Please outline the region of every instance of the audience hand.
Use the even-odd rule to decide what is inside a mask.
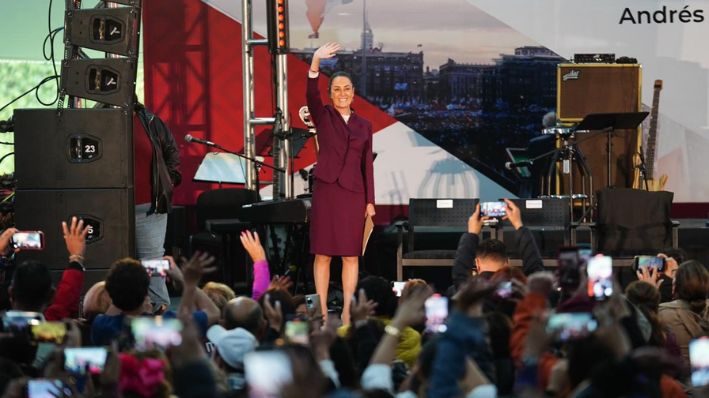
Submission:
[[[76,261],[83,262],[86,249],[86,237],[90,226],[84,226],[84,220],[77,220],[77,217],[72,217],[70,226],[67,226],[67,222],[62,222],[63,235],[68,253],[70,261]]]
[[[658,253],[657,257],[665,258],[665,267],[664,274],[673,279],[675,278],[675,274],[679,266],[678,262],[674,258],[670,257],[663,253]]]
[[[328,59],[334,57],[338,51],[342,50],[342,46],[336,42],[328,42],[316,50],[313,56],[315,58],[324,59]]]
[[[503,199],[506,204],[506,216],[502,218],[505,220],[509,220],[513,227],[517,230],[523,226],[521,212],[515,203],[508,199]]]
[[[324,327],[316,329],[311,331],[309,341],[310,339],[310,345],[317,361],[328,359],[330,358],[329,351],[337,336],[336,330],[337,328],[334,319],[330,318],[326,323]]]
[[[7,228],[0,236],[0,255],[4,256],[9,254],[13,249],[10,243],[12,237],[18,230],[15,228]]]
[[[377,303],[372,300],[368,300],[364,289],[360,289],[357,298],[352,300],[351,303],[350,317],[352,324],[356,326],[358,322],[366,321],[370,315],[372,315],[377,305]]]
[[[422,323],[425,319],[424,304],[426,300],[430,295],[426,289],[421,289],[411,293],[413,294],[408,299],[399,304],[391,324],[401,330],[405,327]]]
[[[275,301],[275,307],[271,305],[270,300],[270,295],[267,294],[264,298],[263,303],[263,309],[264,315],[269,324],[270,327],[279,333],[281,332],[283,324],[283,315],[280,301]]]
[[[292,280],[287,276],[283,276],[275,275],[269,285],[267,290],[277,289],[289,291],[293,284]]]
[[[480,235],[485,221],[492,219],[486,216],[481,218],[480,213],[480,206],[478,203],[474,212],[469,218],[468,221],[468,233]]]
[[[216,267],[207,267],[215,261],[215,258],[208,253],[195,252],[188,262],[186,262],[182,269],[183,279],[185,287],[195,287],[198,283],[204,274],[216,271]]]
[[[181,270],[177,265],[173,257],[171,256],[164,256],[163,259],[168,260],[170,266],[168,270],[166,270],[166,274],[170,279],[174,283],[180,285],[184,284],[184,277]]]
[[[261,243],[259,238],[258,233],[246,230],[241,233],[240,239],[243,246],[251,258],[253,262],[261,261],[266,259],[265,251]]]
[[[652,267],[639,267],[638,271],[635,272],[639,280],[649,283],[659,289],[660,285],[663,283],[664,279],[659,279],[660,273],[656,268]]]

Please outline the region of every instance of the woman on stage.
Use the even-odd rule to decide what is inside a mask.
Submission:
[[[355,113],[351,106],[354,96],[353,81],[347,73],[341,72],[334,73],[329,82],[330,105],[323,104],[318,84],[320,60],[333,57],[342,47],[337,43],[327,43],[315,51],[311,63],[307,87],[307,104],[318,133],[319,149],[317,166],[314,173],[315,180],[311,212],[310,230],[311,252],[315,255],[314,272],[316,291],[320,297],[323,316],[327,315],[327,299],[330,274],[330,263],[333,256],[342,256],[343,318],[345,324],[349,323],[350,304],[357,284],[358,274],[358,258],[361,254],[365,217],[375,215],[374,195],[372,140],[373,133],[371,123]]]

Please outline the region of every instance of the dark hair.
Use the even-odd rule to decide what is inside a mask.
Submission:
[[[224,326],[228,331],[237,328],[242,328],[250,332],[255,336],[259,336],[259,332],[263,319],[263,312],[261,306],[249,298],[247,301],[253,304],[253,308],[243,317],[237,317],[236,312],[229,308],[238,303],[236,302],[241,299],[237,297],[237,298],[229,301],[225,306],[223,312]]]
[[[625,292],[627,299],[639,309],[651,325],[652,329],[649,344],[662,347],[666,341],[658,315],[658,311],[661,297],[658,289],[653,285],[644,281],[634,281],[627,286]]]
[[[698,314],[702,314],[706,306],[707,292],[709,289],[709,271],[700,263],[694,260],[690,260],[681,264],[676,272],[675,279],[675,290],[677,298],[687,302],[691,310]]]
[[[123,311],[132,311],[138,309],[143,303],[148,292],[149,282],[150,278],[146,270],[139,261],[132,258],[124,258],[114,262],[108,272],[105,287],[114,305]]]
[[[567,348],[568,368],[568,376],[573,389],[583,381],[591,377],[595,370],[607,366],[613,362],[614,355],[612,350],[600,339],[596,335],[592,335],[584,339],[574,341],[568,344]]]
[[[27,309],[32,309],[41,312],[42,307],[49,302],[53,294],[51,275],[48,267],[38,261],[28,260],[20,264],[14,271],[12,282],[12,299]]]
[[[335,78],[340,77],[345,77],[349,79],[353,86],[354,86],[354,81],[352,77],[348,72],[342,71],[338,71],[333,74],[332,74],[328,83],[328,95],[330,95],[332,90],[332,85]]]
[[[279,288],[271,288],[266,291],[259,299],[258,301],[262,308],[267,295],[268,295],[270,303],[275,308],[276,301],[280,301],[281,309],[283,315],[285,320],[295,314],[296,307],[293,302],[293,296],[286,290]]]
[[[502,241],[495,239],[486,239],[479,243],[476,249],[476,257],[481,259],[488,258],[494,261],[505,261],[508,259],[506,246]]]
[[[513,324],[511,319],[505,314],[498,312],[491,312],[484,315],[489,329],[490,346],[495,359],[501,359],[511,357],[509,342],[511,337],[512,328]]]
[[[357,287],[357,291],[364,289],[367,298],[377,303],[377,307],[375,309],[375,314],[379,316],[392,317],[396,310],[398,299],[393,291],[390,282],[383,278],[382,277],[369,275],[360,280]]]
[[[686,251],[680,248],[675,248],[669,247],[671,248],[666,248],[662,250],[662,253],[669,257],[674,259],[678,264],[680,264],[686,261],[687,261],[687,256],[688,258]]]

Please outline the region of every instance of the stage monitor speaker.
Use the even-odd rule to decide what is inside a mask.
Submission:
[[[66,60],[62,61],[61,82],[61,89],[63,94],[128,108],[133,104],[137,58],[108,58],[104,59],[88,59]]]
[[[637,64],[559,64],[557,71],[557,118],[563,122],[577,122],[583,119],[587,114],[596,113],[637,112],[641,110],[641,94],[642,72],[641,66]]]
[[[70,221],[73,216],[81,218],[91,227],[88,234],[85,268],[107,268],[117,259],[134,255],[134,198],[132,189],[90,189],[82,190],[17,190],[15,202],[15,223],[19,230],[42,230],[45,236],[45,249],[40,251],[24,251],[17,254],[18,261],[30,259],[40,261],[55,269],[65,268],[68,260],[61,227],[61,221]]]
[[[117,54],[130,57],[138,57],[138,52],[140,9],[133,7],[122,7],[118,8],[100,8],[68,10],[65,15],[65,43],[108,53]]]
[[[132,112],[124,109],[19,109],[14,112],[15,126],[15,157],[17,189],[70,189],[93,188],[129,188],[133,186],[133,157]]]

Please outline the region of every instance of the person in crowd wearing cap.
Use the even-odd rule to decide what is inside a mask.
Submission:
[[[245,389],[244,368],[243,360],[246,353],[254,351],[258,345],[258,341],[254,335],[246,329],[239,327],[228,330],[220,325],[213,325],[207,332],[207,338],[216,350],[216,354],[214,357],[217,367],[221,369],[227,375],[227,382],[229,390],[241,390]]]

